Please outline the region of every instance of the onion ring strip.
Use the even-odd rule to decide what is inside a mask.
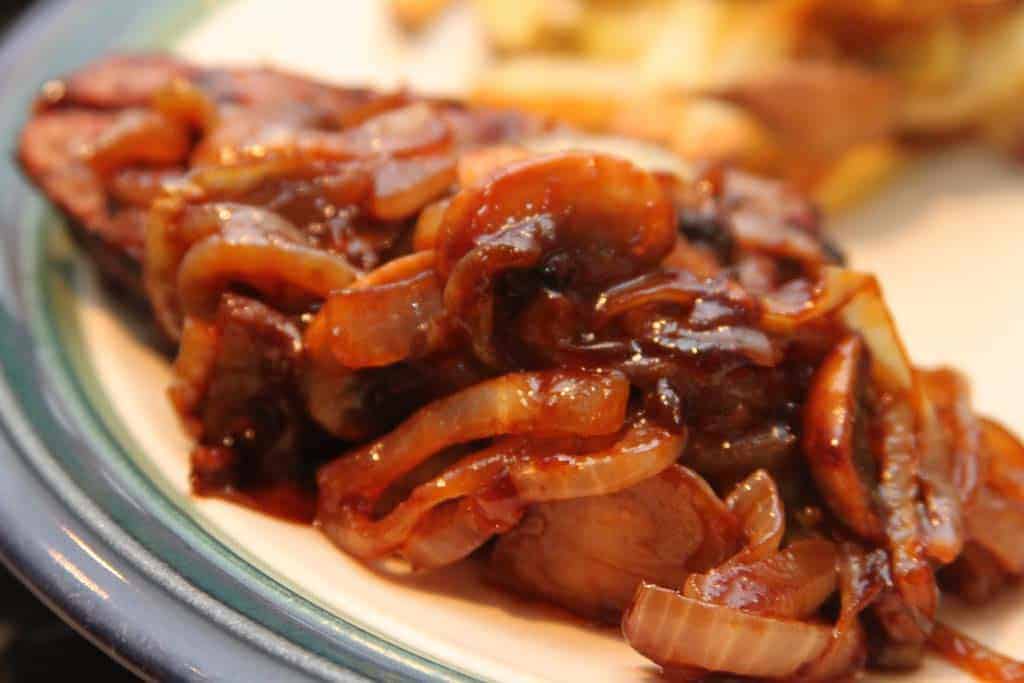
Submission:
[[[864,344],[858,336],[850,336],[837,345],[818,368],[807,396],[805,407],[803,450],[815,481],[826,503],[839,518],[863,538],[877,540],[883,538],[883,525],[875,510],[872,492],[856,461],[857,454],[856,432],[859,415],[858,396],[862,364],[864,360]]]
[[[340,517],[328,514],[322,518],[324,529],[336,543],[355,556],[370,559],[381,557],[412,541],[423,552],[425,539],[411,540],[420,524],[437,534],[447,524],[486,531],[488,536],[515,523],[528,504],[615,493],[657,474],[674,463],[685,444],[685,436],[676,436],[641,419],[628,427],[622,437],[607,449],[578,454],[520,437],[506,437],[491,447],[467,457],[433,480],[416,488],[409,497],[382,519],[372,520],[366,516],[342,513]],[[459,503],[463,513],[488,520],[489,524],[467,523],[442,505],[457,499],[469,499]],[[437,512],[447,520],[444,524],[426,521]]]
[[[530,434],[537,437],[611,434],[619,429],[624,419],[629,390],[628,381],[619,373],[600,374],[589,372],[552,371],[544,373],[514,373],[483,382],[426,406],[385,436],[346,454],[323,467],[318,474],[322,510],[334,510],[352,499],[374,500],[391,483],[434,454],[452,445],[503,434]]]
[[[632,605],[623,617],[622,628],[624,636],[631,646],[646,657],[664,666],[675,667],[694,667],[708,671],[722,671],[745,676],[764,678],[787,678],[823,655],[831,640],[831,631],[824,626],[757,615],[688,598],[675,591],[644,583],[638,589]]]
[[[742,610],[746,612],[781,618],[804,619],[814,614],[836,589],[838,577],[837,568],[838,553],[834,544],[823,539],[811,538],[794,542],[785,549],[760,558],[733,559],[703,574],[693,574],[686,581],[683,595],[704,602]]]
[[[746,547],[728,562],[745,562],[764,559],[778,551],[785,529],[785,515],[781,498],[775,483],[771,476],[764,470],[757,470],[736,486],[725,499],[725,504],[739,519],[746,537]]]

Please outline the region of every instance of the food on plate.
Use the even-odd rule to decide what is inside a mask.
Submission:
[[[1024,5],[1015,0],[895,0],[862,2],[851,0],[472,0],[465,2],[404,0],[394,3],[395,14],[407,25],[421,26],[446,5],[459,5],[474,13],[493,46],[494,58],[479,79],[474,98],[483,104],[513,106],[559,117],[577,125],[662,142],[687,159],[726,161],[783,178],[811,193],[829,209],[849,204],[893,173],[921,146],[968,138],[981,140],[1019,156],[1024,148]]]
[[[620,623],[629,645],[667,670],[773,679],[829,680],[872,668],[912,668],[930,647],[979,675],[1012,680],[1020,666],[936,621],[943,594],[990,601],[1024,572],[1024,446],[1009,430],[972,412],[967,382],[953,370],[919,368],[910,362],[875,277],[846,268],[812,204],[781,184],[712,164],[689,175],[654,171],[605,150],[538,151],[533,141],[555,125],[530,115],[395,94],[347,90],[271,70],[200,68],[163,56],[112,56],[45,87],[21,138],[19,154],[26,172],[70,218],[76,234],[114,282],[148,302],[159,328],[177,347],[170,398],[197,444],[191,455],[193,489],[317,526],[341,551],[387,572],[432,571],[472,557],[500,584],[600,621]]]

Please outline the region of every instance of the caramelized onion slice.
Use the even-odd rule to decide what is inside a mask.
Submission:
[[[374,559],[389,553],[408,541],[416,526],[430,527],[432,533],[450,538],[450,532],[441,532],[445,525],[466,526],[463,514],[474,516],[473,500],[459,505],[461,512],[454,511],[445,503],[476,494],[485,494],[502,472],[507,462],[522,454],[527,445],[522,438],[510,437],[499,441],[493,446],[469,456],[436,478],[417,487],[409,497],[384,517],[377,520],[350,508],[333,510],[322,507],[320,522],[325,533],[344,550],[362,559]],[[430,522],[426,519],[436,512],[438,518]],[[517,514],[517,506],[509,506]],[[455,534],[462,538],[467,534]]]
[[[915,393],[915,385],[908,354],[896,328],[894,320],[883,298],[880,286],[874,277],[848,273],[836,276],[846,282],[853,294],[837,311],[839,319],[848,329],[859,334],[870,353],[871,372],[880,389],[892,393]]]
[[[178,351],[173,368],[175,378],[167,393],[180,415],[192,415],[204,396],[215,363],[218,350],[219,332],[217,326],[213,322],[187,318],[184,325]]]
[[[686,597],[675,591],[645,583],[637,590],[634,601],[623,618],[622,627],[626,640],[640,653],[664,667],[691,667],[713,672],[725,672],[745,676],[776,679],[792,676],[824,653],[831,640],[831,630],[820,625],[756,615]]]
[[[742,526],[746,539],[746,546],[734,559],[738,561],[752,561],[766,558],[777,551],[785,531],[785,517],[782,500],[772,477],[765,470],[757,470],[737,485],[725,500],[726,506],[736,515]]]
[[[146,234],[145,285],[159,322],[174,339],[180,335],[182,315],[187,312],[203,317],[212,313],[223,290],[229,283],[239,281],[263,291],[272,298],[283,297],[282,304],[295,295],[324,297],[333,290],[343,288],[355,278],[357,271],[340,256],[313,247],[298,229],[275,213],[260,208],[225,202],[188,206],[178,197],[157,201],[151,211]]]
[[[191,147],[191,135],[187,127],[178,121],[151,110],[126,110],[109,126],[87,151],[86,160],[93,169],[102,175],[132,164],[159,166],[179,165],[186,161]]]
[[[693,329],[686,321],[670,315],[664,315],[648,311],[637,311],[632,315],[626,316],[622,325],[630,335],[684,361],[689,360],[698,364],[711,359],[720,360],[742,358],[756,365],[768,367],[777,365],[782,359],[782,348],[763,332],[755,327],[740,325],[720,325],[708,330]]]
[[[542,233],[550,230],[550,221],[538,219],[514,226],[495,234],[483,236],[470,254],[460,260],[447,280],[444,293],[445,308],[452,320],[468,332],[473,350],[483,362],[493,365],[501,364],[492,337],[494,322],[494,288],[496,278],[502,273],[510,270],[534,267],[540,262],[544,252]]]
[[[601,326],[628,311],[640,307],[654,304],[679,306],[688,310],[696,304],[708,301],[718,302],[734,309],[733,315],[741,320],[756,309],[756,302],[734,281],[724,277],[700,278],[685,270],[674,271],[655,271],[615,285],[599,295],[595,303],[595,325]]]
[[[685,445],[685,434],[675,435],[652,423],[641,419],[629,427],[623,437],[607,449],[578,455],[554,452],[520,460],[509,468],[508,477],[520,500],[533,502],[568,499],[612,493],[631,487],[671,466],[679,457]]]
[[[703,525],[702,541],[688,561],[688,566],[694,571],[705,571],[720,564],[737,553],[742,546],[744,539],[740,521],[735,513],[718,497],[710,486],[700,475],[685,467],[674,467],[665,471],[662,476],[671,479],[680,490],[685,494]]]
[[[349,289],[361,289],[401,282],[433,269],[436,262],[436,255],[434,251],[427,250],[395,258],[364,274],[351,284]]]
[[[220,232],[205,238],[190,248],[181,263],[177,276],[178,295],[183,313],[207,317],[214,309],[221,293],[232,283],[243,283],[262,292],[271,299],[288,308],[288,302],[296,301],[301,295],[318,300],[347,285],[356,277],[357,272],[342,256],[310,246],[292,226],[282,221],[272,226],[266,217],[270,214],[247,208],[246,214],[261,217],[253,222],[226,222]]]
[[[838,577],[837,570],[838,553],[834,544],[823,539],[807,539],[794,542],[787,548],[764,557],[730,561],[705,573],[691,575],[685,585],[684,594],[688,597],[704,602],[769,616],[800,619],[813,615],[836,589]]]
[[[718,208],[727,217],[731,238],[742,251],[748,254],[769,256],[773,260],[785,258],[799,261],[808,274],[815,274],[821,266],[831,260],[820,238],[820,216],[814,206],[783,184],[738,171],[729,171],[718,168],[705,173],[703,180],[714,189]]]
[[[915,379],[917,383],[918,423],[918,447],[921,451],[918,477],[924,503],[924,514],[921,521],[923,540],[928,556],[941,564],[949,564],[961,553],[965,540],[965,532],[963,514],[963,502],[955,481],[959,469],[953,447],[943,428],[934,405],[921,380],[921,373],[915,371]]]
[[[499,527],[476,512],[473,500],[462,500],[444,505],[436,509],[415,529],[401,549],[400,554],[414,570],[423,571],[450,565],[466,557],[507,527]],[[508,527],[514,526],[523,511],[517,509],[515,519],[509,521]]]
[[[407,159],[391,159],[377,164],[373,173],[373,191],[369,204],[369,213],[379,220],[400,220],[415,216],[418,212],[443,194],[455,182],[455,160],[450,154],[437,154]]]
[[[314,338],[324,341],[340,364],[349,368],[384,366],[414,357],[425,356],[442,348],[446,341],[448,328],[444,318],[441,284],[432,267],[399,282],[349,289],[333,294],[327,300],[318,314],[326,328]],[[314,355],[321,352],[313,349]]]
[[[880,474],[877,490],[880,509],[882,513],[891,561],[893,581],[904,603],[911,611],[911,618],[925,631],[937,607],[938,594],[933,571],[925,553],[917,504],[919,492],[916,479],[918,454],[916,450],[914,414],[909,404],[903,399],[885,396],[881,402],[877,428],[879,432]]]
[[[861,404],[866,360],[863,343],[859,337],[851,336],[839,343],[830,353],[815,373],[805,404],[803,449],[812,474],[825,502],[842,521],[863,538],[877,540],[883,537],[882,523],[875,510],[872,489],[875,480],[874,463],[866,442],[863,408]]]
[[[181,262],[191,245],[217,232],[225,221],[242,221],[249,217],[248,210],[236,205],[227,205],[223,214],[218,215],[217,206],[211,205],[195,208],[187,207],[180,198],[166,198],[156,202],[150,211],[145,232],[144,285],[158,322],[172,339],[179,339],[184,318],[177,297],[177,274]],[[276,217],[269,219],[276,224],[280,219]]]
[[[917,375],[937,414],[936,418],[944,429],[951,453],[949,480],[956,490],[961,504],[968,505],[972,501],[980,483],[981,471],[982,425],[971,409],[970,389],[966,378],[958,372],[948,368],[941,368],[927,371],[918,371]],[[1021,461],[1024,465],[1024,448],[1021,448]]]
[[[490,529],[489,535],[515,524],[528,504],[609,494],[628,488],[660,472],[674,463],[682,449],[684,438],[672,434],[641,419],[629,426],[623,435],[608,448],[591,452],[577,452],[582,444],[509,437],[464,459],[434,479],[417,487],[408,498],[380,520],[350,513],[322,515],[321,521],[325,530],[337,544],[356,556],[371,559],[390,553],[404,543],[423,544],[424,540],[411,538],[424,526],[439,538],[466,537],[466,533],[442,531],[445,525],[461,528]],[[461,498],[470,499],[459,504],[460,513],[453,512],[445,503]],[[440,518],[429,523],[426,518],[438,514]],[[464,520],[461,515],[469,515],[474,519]]]
[[[980,423],[987,483],[1012,500],[1024,502],[1024,443],[1002,425],[992,420],[982,419]]]
[[[870,353],[870,369],[874,388],[880,395],[876,400],[876,452],[880,467],[877,494],[891,558],[894,583],[913,620],[925,631],[934,615],[938,598],[933,571],[928,557],[923,522],[937,526],[955,525],[959,506],[953,501],[928,500],[927,513],[942,515],[934,521],[919,512],[918,502],[920,495],[919,479],[923,457],[935,457],[928,444],[929,435],[919,429],[927,423],[930,407],[920,386],[916,381],[904,346],[875,279],[870,277],[867,285],[837,311],[840,322],[860,336]],[[938,491],[933,487],[926,493],[926,497]],[[929,462],[929,471],[939,469]]]
[[[412,236],[412,247],[414,252],[431,251],[436,250],[443,216],[450,202],[450,198],[442,198],[427,205],[420,212]]]
[[[1014,574],[1024,574],[1024,542],[1022,542],[1022,530],[1024,530],[1024,501],[1010,499],[994,488],[986,486],[979,493],[967,516],[967,528],[970,538],[976,543],[992,553],[1007,571]]]
[[[819,659],[811,664],[801,672],[801,677],[807,680],[829,680],[838,679],[862,668],[867,654],[867,645],[864,631],[858,616],[873,603],[883,591],[890,590],[891,582],[888,556],[882,548],[866,553],[858,544],[846,542],[839,545],[837,562],[840,597],[840,613],[832,631],[832,641]]]
[[[356,125],[339,130],[325,130],[314,127],[317,122],[303,109],[285,112],[291,117],[290,126],[266,126],[260,117],[250,124],[243,115],[227,120],[239,128],[236,132],[226,125],[221,126],[203,142],[208,148],[212,139],[215,143],[213,149],[229,149],[233,158],[251,159],[257,150],[259,157],[341,161],[360,159],[403,158],[440,152],[449,148],[452,142],[452,130],[442,116],[428,102],[416,102],[376,114]],[[201,150],[203,158],[209,157],[212,150]]]
[[[864,628],[858,620],[853,620],[848,627],[833,632],[833,640],[819,658],[801,671],[798,678],[808,681],[830,681],[845,680],[863,669],[867,653],[867,639]]]
[[[338,148],[332,152],[345,156],[364,157],[382,156],[405,157],[436,152],[451,144],[452,132],[450,126],[433,106],[425,102],[415,102],[402,107],[385,111],[337,134],[338,138]]]
[[[795,280],[764,297],[761,302],[763,307],[762,325],[766,331],[782,334],[793,333],[812,321],[823,319],[835,313],[858,295],[876,286],[874,279],[869,275],[834,266],[826,266],[821,269],[820,279],[811,285],[804,279]]]
[[[426,406],[384,437],[342,456],[320,470],[318,477],[322,510],[330,511],[353,497],[374,498],[392,482],[435,453],[454,444],[505,434],[529,433],[536,436],[597,435],[615,433],[623,422],[629,390],[626,378],[618,373],[599,374],[593,372],[552,371],[539,373],[514,373],[481,383]]]

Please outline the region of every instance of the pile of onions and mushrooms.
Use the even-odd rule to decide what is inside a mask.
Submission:
[[[472,110],[403,96],[334,127],[306,127],[232,114],[194,86],[176,82],[82,152],[110,195],[138,206],[145,216],[142,283],[157,321],[178,349],[171,398],[198,444],[191,456],[196,493],[221,495],[314,524],[341,550],[386,572],[432,571],[472,557],[501,585],[600,621],[619,623],[629,645],[668,671],[697,678],[715,672],[764,679],[830,680],[871,667],[913,668],[928,649],[941,651],[980,677],[1020,681],[1023,669],[940,623],[935,614],[944,593],[979,602],[991,599],[1024,572],[1024,446],[1005,428],[972,412],[966,380],[954,370],[912,365],[875,277],[846,268],[812,205],[775,183],[714,166],[684,175],[652,171],[612,153],[575,150],[540,153],[510,135],[475,134]]]

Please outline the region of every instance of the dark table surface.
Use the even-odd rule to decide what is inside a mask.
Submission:
[[[79,680],[112,683],[136,680],[133,676],[66,625],[28,591],[0,563],[0,683],[23,683],[41,681]],[[27,0],[0,0],[0,39],[19,14],[32,3]]]

